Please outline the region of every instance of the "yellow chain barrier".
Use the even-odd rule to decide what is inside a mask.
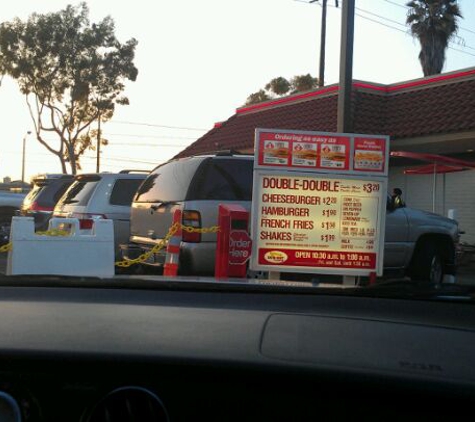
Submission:
[[[118,261],[114,264],[119,267],[127,268],[133,265],[141,263],[147,261],[152,255],[157,253],[165,247],[170,239],[176,233],[180,226],[179,222],[172,225],[167,234],[158,244],[148,251],[142,254],[138,257],[134,259],[125,259],[121,261]],[[181,229],[189,233],[199,233],[203,234],[208,233],[215,233],[219,231],[219,226],[214,226],[207,228],[196,228],[189,226],[181,225]]]
[[[70,235],[70,232],[62,230],[56,229],[52,229],[52,230],[36,232],[37,235],[46,236],[66,236]],[[12,242],[10,242],[0,247],[0,253],[4,253],[8,252],[13,249],[12,248]]]
[[[0,249],[0,253],[5,253],[10,251],[12,247],[12,243],[11,242],[1,246]]]
[[[152,255],[157,253],[166,246],[171,237],[176,233],[180,226],[179,222],[172,225],[167,234],[161,241],[150,250],[142,254],[138,257],[134,259],[124,259],[124,260],[115,262],[116,266],[124,268],[131,267],[129,266],[147,261]],[[219,226],[214,226],[207,228],[196,228],[189,226],[181,225],[181,229],[189,233],[199,233],[203,234],[208,233],[215,233],[219,231]],[[70,235],[70,232],[57,229],[53,229],[47,231],[37,232],[36,235],[49,236],[66,236]],[[0,247],[0,253],[4,253],[9,252],[12,248],[12,243],[10,242]]]
[[[44,231],[40,231],[35,233],[36,235],[47,236],[69,236],[70,234],[70,232],[68,231],[56,229],[50,229],[52,230]]]

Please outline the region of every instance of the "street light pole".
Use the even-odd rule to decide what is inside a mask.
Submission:
[[[99,112],[98,121],[97,141],[97,147],[96,166],[96,173],[99,173],[100,171],[100,156],[101,136],[101,115]]]
[[[26,140],[27,136],[31,134],[31,131],[27,131],[23,138],[23,142],[22,161],[22,171],[21,180],[23,184],[25,180],[25,154]]]

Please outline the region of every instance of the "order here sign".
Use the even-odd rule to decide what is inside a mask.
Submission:
[[[389,148],[388,137],[381,136],[286,131],[258,129],[256,133],[256,153],[253,192],[252,221],[253,249],[250,268],[257,270],[308,272],[348,275],[366,275],[372,272],[382,274],[384,241],[384,225],[387,189],[387,163]]]

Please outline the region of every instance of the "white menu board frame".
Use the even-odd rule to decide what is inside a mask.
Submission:
[[[286,131],[274,129],[256,129],[256,136],[251,229],[253,244],[250,266],[252,270],[260,271],[314,273],[350,276],[363,276],[375,273],[379,276],[383,274],[384,242],[387,196],[387,178],[390,137],[379,135],[341,134],[324,132]],[[315,151],[321,151],[332,142],[336,145],[345,145],[345,165],[323,169],[316,165]],[[276,153],[276,160],[266,158],[261,148],[267,145],[260,139],[263,133],[265,142],[275,134],[284,134],[278,140],[287,144],[283,145],[273,143],[273,147],[283,147],[292,152],[299,149],[298,159],[287,155],[286,166],[283,153]],[[362,171],[360,162],[355,166],[355,144],[363,159],[373,153],[373,139],[377,139],[377,153],[384,158],[383,165],[375,170]],[[305,156],[300,155],[302,149],[312,150]],[[313,143],[318,143],[318,147],[306,146]],[[333,152],[339,148],[330,148],[326,151]]]

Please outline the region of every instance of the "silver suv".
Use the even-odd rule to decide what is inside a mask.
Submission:
[[[84,174],[76,176],[74,181],[57,203],[53,212],[53,217],[78,218],[81,230],[91,230],[95,219],[112,219],[114,223],[114,234],[116,249],[116,256],[119,257],[119,244],[128,242],[130,227],[130,208],[132,200],[139,186],[147,176],[148,172],[136,173],[130,170],[125,170],[119,173],[102,173]]]
[[[197,156],[171,161],[155,168],[139,189],[132,205],[131,216],[131,232],[130,243],[122,245],[123,256],[130,259],[148,251],[163,239],[172,224],[173,214],[176,208],[183,210],[183,224],[200,228],[216,225],[218,218],[218,204],[223,203],[238,203],[250,211],[251,204],[253,169],[253,156],[245,155],[234,155],[228,151],[214,155]],[[180,260],[180,272],[184,274],[213,274],[214,268],[216,233],[199,234],[184,232],[181,245]],[[156,267],[162,267],[166,253],[153,255],[145,265]]]
[[[183,211],[183,224],[198,227],[208,227],[218,224],[218,204],[223,203],[238,203],[250,211],[252,195],[253,156],[234,155],[224,152],[216,155],[198,156],[171,161],[154,169],[139,189],[132,205],[131,216],[131,235],[129,244],[121,246],[124,258],[136,258],[139,254],[148,251],[164,237],[171,226],[174,210],[178,208]],[[437,283],[441,282],[443,274],[455,274],[455,257],[459,235],[457,222],[442,216],[406,207],[394,209],[388,196],[385,236],[384,268],[386,273],[403,273],[415,280],[422,280]],[[192,234],[184,232],[181,244],[180,257],[180,273],[212,275],[214,271],[216,239],[216,234]],[[144,265],[159,267],[163,266],[165,253],[163,252],[152,257]]]

